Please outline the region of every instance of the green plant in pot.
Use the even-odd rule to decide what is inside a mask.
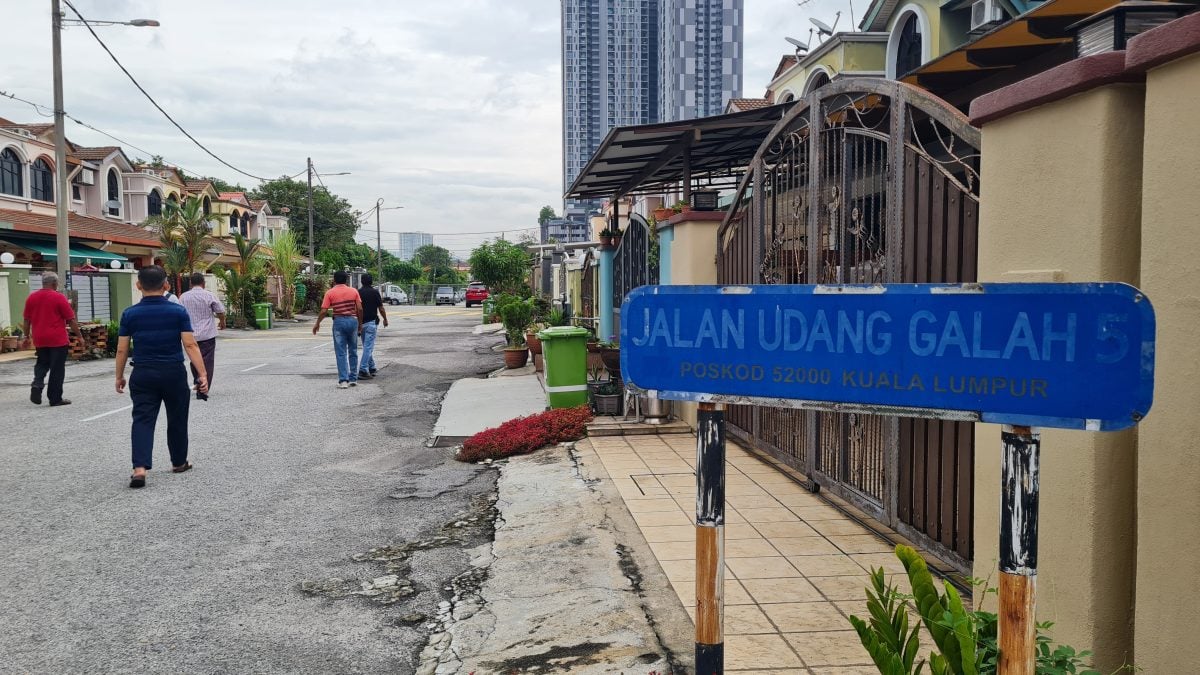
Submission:
[[[525,342],[526,333],[533,321],[533,303],[529,300],[507,295],[502,295],[497,300],[496,309],[500,316],[505,329],[508,345],[505,349],[505,366],[511,369],[523,367],[526,363],[528,358],[528,351]]]
[[[597,415],[615,415],[620,414],[622,391],[615,380],[610,379],[595,386],[593,396],[593,406]]]
[[[612,377],[616,378],[620,378],[620,348],[615,336],[611,336],[609,340],[598,343],[598,352],[604,365],[608,370]]]

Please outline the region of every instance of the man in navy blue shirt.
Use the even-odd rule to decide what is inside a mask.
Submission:
[[[190,391],[183,363],[185,349],[193,368],[197,371],[196,386],[199,393],[207,392],[207,374],[202,356],[193,334],[189,315],[182,305],[172,303],[163,296],[167,288],[165,271],[160,266],[149,266],[139,270],[137,286],[144,296],[140,302],[124,311],[120,321],[116,363],[116,392],[123,393],[127,383],[124,375],[131,339],[136,347],[133,372],[128,383],[133,404],[131,433],[133,474],[130,481],[130,488],[144,488],[147,472],[151,468],[155,428],[160,408],[165,405],[167,416],[167,438],[173,473],[181,473],[193,467],[188,461],[188,417]]]

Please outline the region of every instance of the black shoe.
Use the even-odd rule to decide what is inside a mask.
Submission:
[[[56,402],[51,402],[49,405],[53,407],[60,406],[69,405],[73,402],[67,399],[62,399]]]
[[[144,474],[140,476],[131,476],[129,487],[135,489],[144,488],[146,484],[146,477]]]
[[[196,394],[196,399],[199,400],[205,401],[209,400],[209,396],[205,393],[197,391]]]
[[[360,371],[357,376],[359,380],[368,380],[373,378],[373,375],[372,375],[366,371]]]
[[[368,371],[371,376],[374,377],[377,375],[377,369],[371,369]]]
[[[31,387],[30,394],[30,401],[34,404],[40,405],[42,402],[42,389],[38,387]]]

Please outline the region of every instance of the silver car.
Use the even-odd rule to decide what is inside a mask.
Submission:
[[[440,305],[445,304],[454,305],[456,301],[454,289],[448,286],[444,286],[436,288],[435,297],[435,305]]]

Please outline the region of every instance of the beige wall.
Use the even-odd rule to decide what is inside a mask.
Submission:
[[[721,220],[712,220],[725,214],[704,213],[694,216],[705,220],[687,220],[672,224],[673,236],[670,243],[671,279],[662,283],[677,285],[708,285],[717,283],[716,250],[717,231]],[[672,405],[674,414],[695,429],[696,423],[696,404],[676,401]]]
[[[1137,475],[1137,551],[1135,661],[1147,674],[1195,672],[1197,659],[1192,642],[1200,615],[1200,594],[1194,581],[1200,574],[1200,466],[1196,444],[1200,434],[1200,355],[1195,333],[1200,325],[1200,226],[1196,225],[1200,214],[1200,119],[1194,114],[1200,104],[1200,58],[1198,54],[1148,72],[1146,87],[1142,212],[1141,286],[1154,305],[1157,317],[1157,363],[1154,407],[1140,427]]]
[[[983,126],[979,260],[980,281],[1109,281],[1138,283],[1141,186],[1140,163],[1130,159],[1142,157],[1142,85],[1118,85],[1100,88],[1007,117]],[[1137,449],[1135,432],[1099,433],[1043,429],[1038,606],[1038,619],[1055,621],[1054,637],[1079,649],[1094,649],[1099,670],[1110,672],[1130,657],[1135,538],[1134,493]],[[975,482],[975,577],[996,579],[1000,495],[999,426],[978,425]]]

